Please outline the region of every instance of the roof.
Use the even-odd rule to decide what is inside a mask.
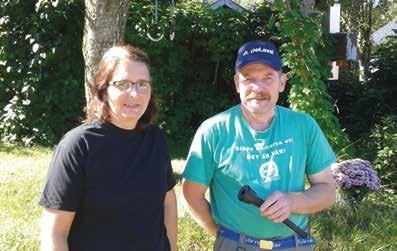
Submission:
[[[211,4],[210,3],[210,8],[215,9],[217,9],[221,7],[227,7],[231,9],[235,10],[239,12],[247,11],[249,11],[240,5],[231,0],[218,0]]]
[[[224,1],[220,0],[198,0],[209,5],[212,9],[216,9],[220,7],[224,7],[232,9],[240,12],[241,10],[246,11],[255,11],[257,5],[262,3],[265,2],[269,2],[271,3],[275,0],[233,0],[235,1],[228,0]]]
[[[397,36],[397,20],[395,20],[390,22],[384,26],[380,28],[371,35],[373,42],[377,45],[379,45],[384,38],[390,36]]]

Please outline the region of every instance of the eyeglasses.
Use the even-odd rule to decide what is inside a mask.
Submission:
[[[118,81],[109,81],[109,85],[116,87],[119,90],[124,92],[125,91],[131,90],[134,87],[137,92],[145,94],[146,93],[150,90],[150,82],[146,81],[135,82],[124,80],[120,80]]]

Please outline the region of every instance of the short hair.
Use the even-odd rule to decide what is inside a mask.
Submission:
[[[118,45],[111,48],[104,54],[100,62],[91,91],[91,100],[87,108],[86,115],[86,122],[90,122],[97,121],[101,124],[103,124],[110,121],[109,103],[105,98],[106,92],[109,85],[109,81],[112,79],[115,68],[121,61],[127,59],[136,62],[144,63],[150,72],[150,63],[149,58],[145,52],[140,49],[127,44],[122,45]],[[142,130],[151,123],[153,122],[157,113],[156,97],[152,94],[150,98],[148,106],[141,118],[137,121],[136,129]]]

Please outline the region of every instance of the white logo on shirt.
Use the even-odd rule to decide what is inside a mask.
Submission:
[[[258,142],[254,144],[255,148],[255,149],[260,150],[258,149],[262,150],[265,144],[265,140],[258,140]]]
[[[275,162],[271,159],[270,161],[263,163],[259,169],[259,173],[262,180],[265,183],[273,181],[278,180],[280,179],[278,166],[277,166],[276,162]]]

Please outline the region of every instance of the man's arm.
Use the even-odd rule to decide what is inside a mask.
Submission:
[[[187,203],[189,211],[197,223],[209,233],[215,237],[218,229],[218,227],[212,217],[210,206],[209,202],[205,199],[205,193],[209,186],[207,186],[187,180],[184,180],[182,186],[183,195]]]
[[[292,199],[292,212],[299,214],[310,214],[315,213],[330,207],[336,200],[336,183],[331,172],[328,167],[322,171],[316,174],[309,176],[308,177],[311,185],[309,189],[302,193],[291,193],[290,195]]]
[[[41,225],[41,251],[67,251],[69,250],[67,241],[71,225],[75,216],[75,212],[70,212],[53,209],[48,208],[44,208]]]
[[[164,203],[164,223],[166,227],[167,231],[167,235],[170,242],[171,250],[172,251],[176,251],[177,249],[177,204],[176,197],[174,189],[168,191],[165,198]]]
[[[260,208],[260,211],[262,215],[277,223],[281,222],[288,218],[291,213],[302,214],[311,214],[320,211],[329,207],[336,201],[336,184],[332,174],[328,168],[327,168],[313,175],[308,176],[311,187],[303,192],[295,193],[288,193],[276,192],[267,198]]]

